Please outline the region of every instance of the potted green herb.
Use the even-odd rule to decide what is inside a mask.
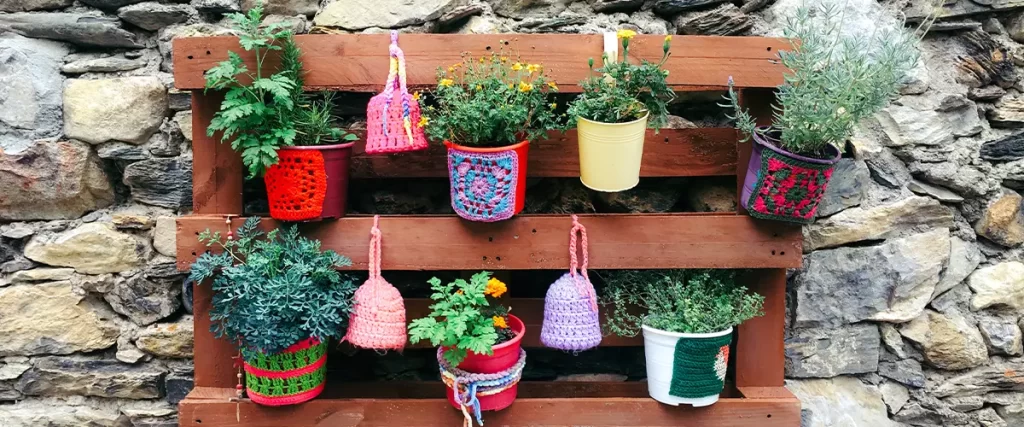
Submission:
[[[624,336],[633,336],[643,330],[649,393],[657,401],[671,405],[688,404],[698,407],[711,405],[717,401],[724,385],[733,327],[751,318],[762,314],[764,297],[747,292],[746,288],[736,285],[736,272],[727,270],[668,270],[664,271],[619,271],[606,274],[606,289],[600,301],[610,309],[607,327],[610,332]],[[630,311],[639,306],[641,312]]]
[[[436,277],[429,281],[432,291],[431,313],[426,317],[414,320],[409,325],[410,342],[415,343],[425,339],[438,348],[438,357],[442,378],[447,387],[447,398],[454,407],[474,412],[503,409],[511,405],[517,395],[517,387],[525,361],[525,353],[520,347],[526,325],[518,318],[510,314],[508,308],[491,300],[502,296],[507,290],[507,286],[488,272],[481,272],[472,276],[470,280],[459,279],[445,285]]]
[[[344,216],[351,151],[356,136],[332,126],[331,96],[316,100],[303,93],[301,51],[285,23],[262,24],[262,6],[258,5],[245,14],[236,13],[229,15],[239,36],[242,48],[255,53],[256,67],[251,71],[236,52],[229,52],[229,59],[220,63],[206,72],[206,90],[225,90],[225,98],[207,129],[209,137],[221,132],[220,142],[230,141],[233,149],[239,152],[250,177],[263,176],[267,189],[271,216],[277,219],[296,221]],[[280,64],[273,74],[264,67],[265,63],[272,54],[280,58]]]
[[[301,403],[315,398],[324,389],[328,338],[341,336],[352,307],[352,297],[356,286],[354,279],[335,270],[352,264],[349,259],[329,250],[321,251],[320,242],[300,237],[295,225],[264,234],[258,229],[259,217],[251,217],[234,233],[229,231],[226,236],[206,229],[198,238],[207,245],[222,248],[223,252],[201,254],[191,268],[189,277],[197,283],[209,279],[214,292],[210,314],[212,331],[220,338],[224,338],[239,345],[245,371],[245,387],[249,398],[260,405],[277,406]]]
[[[587,187],[598,191],[613,192],[628,190],[638,185],[645,136],[648,126],[658,130],[667,123],[667,103],[676,96],[667,83],[668,71],[661,68],[669,57],[671,36],[664,37],[662,59],[656,64],[642,59],[638,65],[629,62],[629,52],[630,40],[637,34],[631,30],[620,30],[617,34],[623,49],[623,60],[617,63],[615,58],[603,57],[603,66],[595,76],[593,58],[589,59],[590,77],[581,82],[582,92],[569,106],[568,115],[577,118],[581,181]]]
[[[545,75],[542,65],[525,63],[519,58],[506,56],[504,48],[488,56],[477,58],[464,55],[463,61],[438,71],[438,85],[432,94],[437,104],[428,108],[428,115],[420,119],[430,139],[443,142],[448,148],[448,164],[453,208],[458,215],[468,220],[490,222],[508,219],[524,208],[526,171],[529,142],[545,136],[547,131],[562,128],[555,110],[557,105],[551,102],[548,95],[557,91],[557,85]]]
[[[771,126],[758,127],[753,118],[740,104],[730,77],[725,107],[733,108],[737,127],[747,140],[753,137],[754,143],[740,201],[752,217],[800,223],[813,223],[817,208],[848,138],[859,121],[880,111],[896,96],[906,75],[918,62],[917,38],[898,24],[890,29],[877,31],[869,39],[845,34],[839,8],[834,4],[821,4],[814,8],[801,8],[786,23],[783,34],[792,40],[791,50],[778,52],[782,63],[789,71],[778,89],[778,101]]]

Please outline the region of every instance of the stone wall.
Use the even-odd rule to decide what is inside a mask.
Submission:
[[[192,321],[182,303],[181,276],[174,270],[174,216],[191,210],[191,123],[189,96],[171,87],[170,39],[228,33],[222,14],[251,6],[253,0],[1,0],[0,5],[0,339],[0,426],[174,426],[175,404],[191,387]],[[1017,67],[1024,62],[1024,2],[953,0],[940,9],[941,18],[921,44],[925,57],[895,104],[857,130],[817,223],[806,228],[804,269],[791,274],[786,350],[789,387],[803,399],[808,426],[927,425],[1024,426],[1024,365],[1021,332],[1024,303],[1024,222],[1020,192],[1024,187],[1024,96]],[[375,0],[327,0],[270,0],[269,12],[303,32],[382,32],[395,27],[407,32],[541,32],[590,33],[629,28],[646,34],[777,35],[780,20],[792,11],[795,0],[617,0]],[[602,204],[621,210],[664,211],[682,199],[701,210],[732,209],[730,185],[719,184],[684,195],[649,189],[601,199],[578,188],[546,186],[543,197],[561,201],[536,210],[583,211]],[[379,188],[359,196],[358,210],[434,211],[438,201],[403,198]],[[848,0],[849,16],[855,30],[867,32],[893,14],[871,0]],[[902,10],[912,21],[930,10],[931,2],[913,1]],[[683,103],[672,110],[686,117]]]

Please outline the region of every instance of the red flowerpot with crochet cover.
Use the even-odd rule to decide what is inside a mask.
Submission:
[[[264,179],[266,185],[271,217],[288,221],[305,221],[344,217],[347,194],[351,153],[354,142],[349,143],[320,146],[305,146],[285,147],[278,150],[279,163],[267,169]]]
[[[459,216],[467,220],[483,222],[493,222],[505,220],[522,211],[525,205],[526,178],[529,142],[525,140],[514,145],[499,147],[470,147],[444,141],[448,151],[448,166],[450,179],[451,201],[453,209]]]
[[[510,314],[508,318],[509,326],[517,335],[510,340],[492,347],[493,355],[488,355],[469,352],[463,362],[458,365],[458,369],[471,373],[484,374],[492,374],[501,372],[509,369],[516,365],[521,355],[521,343],[525,330],[525,325],[519,318]],[[478,396],[480,410],[489,411],[505,409],[513,403],[517,394],[518,382],[507,389],[492,395]],[[449,386],[446,391],[447,398],[453,407],[460,409],[460,405],[455,398],[453,389]]]

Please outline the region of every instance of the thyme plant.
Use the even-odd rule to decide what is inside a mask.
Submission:
[[[416,343],[422,340],[429,340],[433,346],[441,346],[446,347],[443,357],[455,367],[465,359],[469,351],[479,354],[493,355],[493,346],[514,338],[515,334],[508,325],[508,308],[499,304],[492,304],[486,297],[498,298],[507,291],[507,286],[499,280],[491,277],[491,273],[484,271],[473,275],[469,281],[459,279],[444,285],[436,276],[428,281],[433,292],[430,297],[435,302],[430,306],[431,312],[427,317],[414,320],[409,325],[409,342]]]
[[[312,337],[323,340],[342,334],[353,305],[352,298],[357,284],[352,277],[339,273],[336,268],[352,265],[350,260],[330,250],[322,251],[320,242],[301,237],[295,225],[264,233],[258,229],[259,217],[251,217],[233,235],[225,236],[208,229],[200,233],[199,240],[209,246],[223,249],[222,253],[203,253],[190,269],[190,278],[199,283],[210,278],[214,293],[210,315],[212,321],[211,330],[218,336],[238,344],[246,358],[258,353],[275,354],[302,340]]]
[[[736,284],[736,272],[728,270],[623,270],[603,274],[606,286],[599,302],[610,310],[606,327],[609,332],[622,336],[636,336],[644,325],[669,332],[684,333],[710,333],[722,331],[762,314],[764,298],[756,293],[749,293],[745,287]],[[639,313],[632,307],[640,307]]]
[[[758,128],[749,113],[740,106],[731,77],[724,107],[733,109],[737,128],[748,137],[756,133],[777,139],[780,147],[792,153],[822,156],[829,144],[842,150],[855,125],[862,119],[880,111],[898,94],[903,78],[919,61],[918,38],[904,28],[902,21],[890,28],[876,30],[868,39],[843,34],[844,16],[836,2],[820,2],[814,6],[801,6],[795,15],[787,18],[783,32],[791,41],[792,50],[779,52],[781,63],[789,70],[778,90],[778,103],[775,107],[773,124],[766,128]]]
[[[630,30],[620,30],[617,34],[623,48],[623,60],[619,62],[610,62],[610,58],[605,54],[602,59],[604,66],[595,73],[593,58],[589,58],[590,76],[581,82],[582,92],[570,105],[567,113],[572,117],[580,117],[597,122],[610,123],[623,123],[639,119],[650,112],[648,126],[658,130],[667,124],[667,103],[675,98],[675,93],[667,84],[668,71],[661,68],[670,56],[670,44],[672,36],[666,36],[663,45],[663,56],[657,64],[642,59],[639,64],[629,63],[629,50],[630,40],[637,34]]]
[[[302,95],[301,100],[295,111],[295,119],[296,133],[295,146],[314,146],[336,144],[342,141],[349,142],[359,139],[355,134],[345,132],[334,125],[336,118],[332,111],[334,92],[327,91],[321,94],[319,99],[309,95]]]
[[[475,58],[463,53],[463,60],[446,68],[438,68],[438,85],[432,94],[437,106],[429,106],[419,124],[430,138],[437,141],[447,140],[461,145],[481,147],[501,147],[515,144],[524,140],[534,140],[545,136],[548,130],[564,129],[564,121],[556,112],[557,104],[549,100],[549,94],[557,92],[558,88],[554,81],[548,78],[542,64],[529,64],[507,50],[508,41],[501,41],[502,48],[488,56]]]

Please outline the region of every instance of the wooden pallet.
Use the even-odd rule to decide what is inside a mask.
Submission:
[[[758,221],[740,212],[719,214],[580,215],[589,232],[591,269],[706,268],[745,268],[744,284],[765,297],[765,314],[738,327],[732,363],[734,379],[720,402],[708,408],[678,408],[659,404],[647,396],[645,383],[524,382],[514,406],[485,416],[488,425],[701,426],[799,426],[800,402],[784,388],[783,332],[785,309],[785,269],[801,267],[802,237],[799,227]],[[210,288],[195,287],[195,389],[178,405],[181,426],[447,426],[460,424],[462,416],[445,402],[441,382],[329,383],[324,395],[311,402],[289,408],[266,408],[247,402],[233,403],[236,369],[232,366],[235,347],[209,333]],[[383,216],[380,223],[384,234],[383,265],[384,270],[482,270],[567,269],[568,219],[565,215],[524,215],[499,223],[471,223],[452,216]],[[178,267],[184,271],[205,248],[195,238],[205,228],[223,230],[228,216],[235,227],[241,222],[243,170],[238,154],[204,132],[221,100],[219,93],[203,93],[203,72],[238,49],[237,38],[209,37],[174,40],[175,83],[179,89],[193,90],[194,214],[177,220]],[[785,40],[753,37],[674,37],[669,82],[677,90],[721,90],[730,75],[736,79],[743,101],[763,123],[771,118],[772,88],[782,82],[782,69],[775,59],[776,51],[789,45]],[[457,61],[464,50],[478,56],[509,39],[529,61],[544,63],[564,92],[578,91],[577,82],[585,76],[587,57],[600,58],[603,44],[601,35],[402,35],[411,87],[432,87],[436,67]],[[641,175],[646,177],[735,176],[739,187],[745,174],[751,146],[737,143],[736,131],[723,127],[648,132]],[[308,90],[379,91],[387,77],[387,35],[308,35],[296,37],[304,53]],[[353,177],[417,178],[446,176],[444,151],[436,147],[421,153],[368,157],[358,145],[353,161]],[[366,269],[370,217],[354,217],[300,226],[304,234],[323,240],[324,246],[354,258],[353,269]],[[578,158],[574,131],[564,135],[555,133],[532,146],[528,174],[533,177],[578,177]],[[538,347],[543,300],[519,297],[510,301],[529,329],[523,346]],[[662,36],[637,36],[631,51],[641,58],[660,57]],[[406,302],[410,320],[426,313],[427,300],[410,298]],[[606,337],[601,347],[643,345],[637,338]],[[278,226],[277,221],[265,220],[264,227]]]

